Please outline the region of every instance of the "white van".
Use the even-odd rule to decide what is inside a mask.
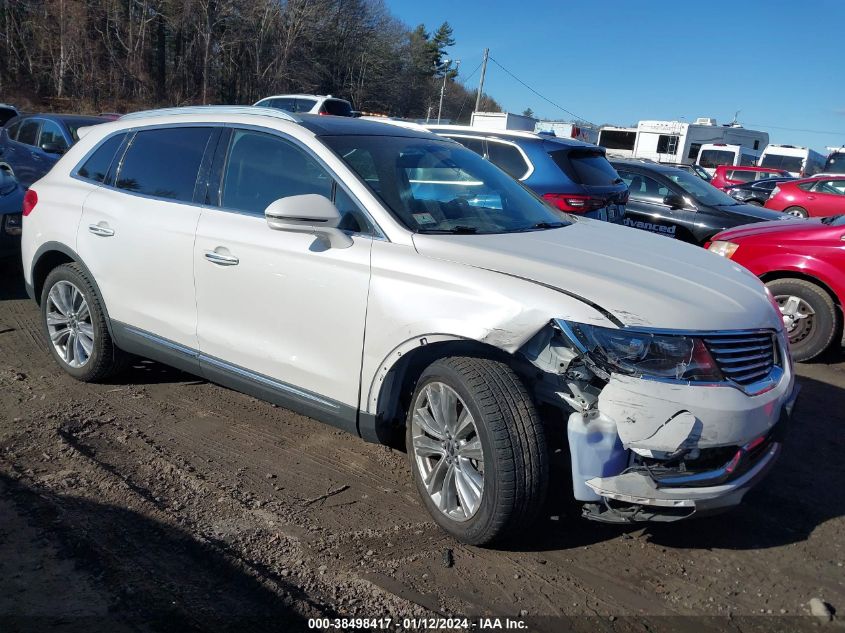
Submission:
[[[808,177],[821,172],[824,168],[825,158],[820,154],[809,148],[790,145],[769,144],[763,151],[758,166],[783,169],[789,172],[793,177]]]
[[[734,144],[716,143],[707,143],[702,145],[695,163],[702,167],[712,176],[715,172],[715,168],[720,165],[743,166],[755,166],[762,153],[739,145]]]

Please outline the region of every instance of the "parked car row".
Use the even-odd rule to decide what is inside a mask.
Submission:
[[[795,183],[783,169],[737,165],[716,165],[710,187],[704,183],[709,176],[698,166],[667,165],[645,159],[607,160],[603,149],[580,141],[516,131],[487,130],[469,126],[433,125],[426,129],[461,144],[505,171],[562,212],[608,221],[703,246],[724,230],[757,222],[843,213],[845,179],[808,179]],[[81,124],[96,124],[115,119],[115,115],[86,118],[68,115],[18,115],[0,133],[0,157],[6,155],[10,161],[0,165],[8,174],[23,175],[22,185],[41,176],[78,137],[76,131]],[[459,194],[466,204],[478,208],[502,209],[504,202],[495,194],[480,195],[471,189],[459,171],[416,168],[407,175],[416,199],[440,203],[443,195]],[[259,101],[258,106],[284,110],[304,110],[323,115],[334,109],[340,116],[353,116],[350,104],[329,96],[305,95],[280,95]],[[20,222],[16,213],[7,210],[3,227],[4,253],[14,253]],[[21,187],[6,185],[4,201],[7,209],[20,209]],[[462,224],[456,228],[469,234],[478,228]],[[413,124],[394,123],[423,130]],[[714,145],[714,152],[725,149],[720,145]],[[722,187],[731,197],[716,190]],[[39,151],[50,155],[34,157]]]
[[[580,192],[549,190],[583,213],[614,205],[627,184],[639,194],[651,193],[651,177],[665,206],[716,216],[740,205],[692,174],[662,166],[620,162],[610,167],[601,149],[576,143],[538,143],[527,137],[484,136],[474,148],[415,127],[250,107],[205,107],[144,112],[86,128],[50,171],[27,190],[23,208],[22,260],[27,291],[38,302],[49,352],[64,371],[80,381],[101,381],[121,370],[128,353],[148,357],[323,420],[370,441],[390,441],[403,433],[414,480],[425,508],[444,530],[465,543],[483,544],[522,534],[551,494],[574,497],[587,519],[606,522],[675,521],[735,507],[775,463],[798,394],[783,315],[756,277],[733,262],[693,245],[562,211],[528,189],[531,174],[562,176]],[[549,490],[549,443],[569,445],[572,490]],[[511,151],[513,178],[492,163],[500,140]]]

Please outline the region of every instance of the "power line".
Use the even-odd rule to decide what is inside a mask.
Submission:
[[[520,79],[491,56],[489,59],[492,61],[501,69],[523,86],[536,95],[547,102],[578,120],[584,121],[592,125],[596,125],[585,118],[581,117],[548,98],[543,95]]]
[[[465,89],[466,94],[455,120],[459,120],[466,103],[471,95],[471,92]],[[463,78],[463,82],[467,82],[480,68],[483,62],[479,62],[475,69],[467,76]]]

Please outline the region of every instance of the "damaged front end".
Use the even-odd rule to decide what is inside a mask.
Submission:
[[[555,320],[537,334],[519,351],[523,359],[532,365],[536,398],[568,412],[567,437],[570,450],[574,498],[582,503],[585,518],[607,522],[672,521],[733,506],[762,478],[779,455],[783,433],[797,395],[785,335],[770,329],[727,332],[686,332],[623,328],[606,328]]]

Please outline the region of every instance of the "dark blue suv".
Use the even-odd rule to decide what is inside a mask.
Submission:
[[[0,130],[0,168],[13,175],[25,189],[48,172],[64,152],[78,140],[77,130],[82,127],[103,123],[109,120],[101,117],[54,114],[27,114],[11,118]]]
[[[579,141],[532,133],[506,130],[493,130],[451,125],[427,126],[432,132],[458,142],[487,159],[562,211],[621,224],[624,217],[628,191],[627,187],[606,158],[604,148]]]

